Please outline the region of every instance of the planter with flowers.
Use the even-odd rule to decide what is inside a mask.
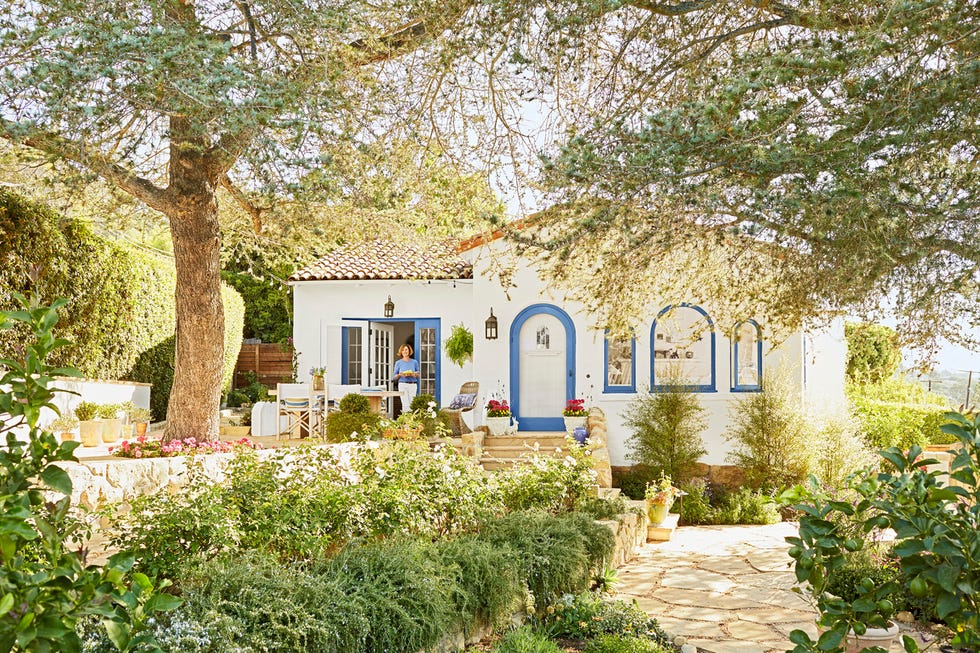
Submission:
[[[146,434],[151,417],[151,411],[145,408],[134,407],[127,409],[127,415],[130,421],[135,426],[135,435],[140,436]]]
[[[487,402],[486,411],[486,424],[489,430],[490,435],[495,436],[500,436],[506,434],[510,426],[511,418],[511,411],[507,400],[491,400]]]
[[[648,482],[645,494],[647,511],[651,526],[658,526],[664,522],[675,499],[681,494],[681,490],[672,485],[671,477],[661,473],[659,480]]]
[[[310,370],[312,381],[312,391],[323,391],[325,388],[325,381],[326,367],[312,367]]]
[[[567,401],[565,409],[563,411],[565,430],[570,434],[574,433],[576,428],[585,428],[587,423],[587,412],[585,408],[585,401],[582,399],[571,399]]]

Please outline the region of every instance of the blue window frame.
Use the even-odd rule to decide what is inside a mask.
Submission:
[[[680,390],[703,393],[716,392],[716,340],[713,322],[705,310],[696,305],[685,303],[666,307],[659,312],[651,327],[650,368],[651,392],[665,392]],[[680,376],[682,383],[669,382],[672,375]]]
[[[604,342],[604,383],[603,392],[608,393],[636,393],[636,376],[635,372],[636,350],[635,338],[616,338],[610,339],[607,330]]]
[[[762,390],[763,369],[762,364],[762,338],[761,327],[752,319],[738,322],[733,329],[731,341],[732,345],[732,369],[731,392],[758,392]]]

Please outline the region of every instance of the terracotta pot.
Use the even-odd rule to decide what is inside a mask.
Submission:
[[[74,431],[64,431],[60,433],[60,437],[62,442],[73,441],[74,439]]]
[[[413,428],[395,428],[385,429],[382,434],[383,438],[397,440],[415,440],[419,438],[422,431],[422,427],[417,427]]]
[[[103,425],[101,421],[97,420],[80,421],[79,427],[80,439],[84,447],[93,447],[98,446],[101,442],[103,431]]]
[[[135,432],[137,436],[143,436],[146,434],[148,427],[148,422],[137,422],[135,425]]]

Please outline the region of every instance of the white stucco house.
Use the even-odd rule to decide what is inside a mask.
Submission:
[[[741,393],[760,391],[762,377],[780,365],[792,371],[792,382],[811,407],[843,403],[845,352],[842,322],[817,332],[797,332],[773,348],[766,339],[765,317],[748,315],[739,324],[717,324],[708,305],[667,307],[651,292],[648,319],[635,328],[635,337],[628,341],[609,341],[580,304],[563,299],[564,292],[545,283],[528,263],[519,263],[507,292],[489,272],[489,263],[510,245],[493,235],[433,248],[378,242],[348,246],[324,257],[290,276],[294,302],[294,344],[299,354],[300,376],[312,366],[326,366],[328,383],[388,387],[398,346],[409,341],[421,366],[421,391],[435,395],[443,406],[448,404],[464,382],[476,379],[481,384],[477,408],[466,417],[473,426],[482,425],[482,407],[492,398],[509,400],[521,431],[564,431],[561,413],[568,399],[582,398],[606,412],[612,465],[627,465],[627,433],[622,424],[622,411],[637,394],[662,389],[667,374],[679,374],[699,393],[709,421],[704,437],[707,464],[724,464],[729,445],[724,436],[731,402]],[[465,324],[474,334],[473,359],[461,368],[444,357],[443,344],[455,324]],[[496,335],[490,330],[491,312],[496,321]]]

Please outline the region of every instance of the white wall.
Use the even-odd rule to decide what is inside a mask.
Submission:
[[[294,317],[294,345],[298,353],[298,372],[300,380],[309,381],[309,368],[316,366],[327,366],[326,383],[342,383],[341,327],[355,324],[343,318],[366,318],[385,323],[382,308],[390,295],[395,306],[394,318],[440,318],[442,347],[450,334],[452,325],[471,322],[473,283],[469,280],[447,281],[371,280],[367,281],[306,281],[293,283]],[[441,373],[440,404],[448,404],[463,382],[474,379],[471,362],[460,368],[442,355],[436,366]],[[403,342],[403,338],[394,342],[394,349]]]
[[[529,305],[540,303],[554,304],[567,312],[573,320],[576,332],[576,397],[585,398],[587,405],[597,405],[606,413],[609,430],[609,449],[613,465],[628,465],[628,431],[623,425],[622,411],[638,394],[604,393],[604,350],[603,335],[579,303],[565,300],[562,290],[546,285],[526,263],[519,262],[511,280],[517,285],[505,292],[497,280],[489,278],[486,271],[496,257],[502,255],[500,241],[468,254],[474,264],[474,358],[477,376],[489,396],[495,393],[509,400],[510,350],[510,327],[518,313]],[[701,460],[709,464],[723,464],[730,447],[725,437],[731,405],[743,394],[731,392],[731,344],[726,327],[715,323],[715,392],[698,394],[706,413],[707,427],[702,435],[707,453]],[[796,332],[774,349],[765,339],[765,322],[763,316],[745,316],[755,318],[763,328],[763,376],[779,367],[785,367],[792,383],[803,394],[803,336]],[[647,392],[650,384],[650,333],[653,319],[664,306],[652,297],[648,312],[650,319],[636,326],[635,379],[638,393]],[[843,364],[838,351],[819,360],[819,384],[829,388],[834,377],[843,383]],[[490,342],[483,337],[483,322],[489,314],[490,306],[499,320],[500,337]],[[830,346],[820,334],[814,334],[823,347]],[[816,375],[816,365],[806,371],[812,376]],[[703,305],[703,309],[711,316],[711,306]]]

